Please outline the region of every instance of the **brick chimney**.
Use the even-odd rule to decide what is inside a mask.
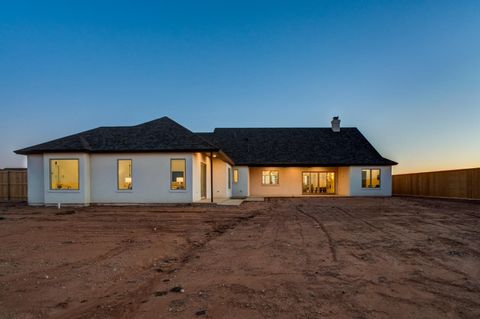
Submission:
[[[339,116],[335,116],[335,118],[334,116],[331,122],[332,130],[334,132],[340,132],[340,121]]]

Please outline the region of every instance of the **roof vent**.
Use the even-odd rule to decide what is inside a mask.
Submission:
[[[332,128],[333,133],[334,132],[340,132],[340,121],[339,116],[335,116],[335,118],[334,116],[331,122]]]

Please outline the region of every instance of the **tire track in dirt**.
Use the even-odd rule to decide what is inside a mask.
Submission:
[[[145,275],[149,278],[142,285],[118,299],[106,304],[95,303],[86,307],[81,307],[74,308],[55,317],[59,319],[75,319],[108,318],[133,318],[143,301],[152,295],[153,287],[166,275],[161,273],[154,273],[152,276],[152,269],[148,268],[141,271],[134,275],[134,277],[141,277]],[[234,229],[241,224],[262,214],[263,210],[258,210],[250,213],[246,216],[235,217],[233,222],[217,226],[213,229],[205,234],[205,240],[194,244],[184,253],[177,257],[169,258],[170,260],[174,261],[171,265],[172,271],[178,271],[189,262],[196,252],[204,247],[207,243],[220,237],[226,232]],[[112,286],[106,291],[106,296],[115,296],[116,286]]]
[[[331,252],[332,258],[334,262],[337,262],[337,255],[335,242],[333,240],[331,235],[327,230],[323,223],[320,222],[315,216],[305,212],[305,211],[298,206],[295,206],[296,211],[302,214],[303,215],[308,217],[314,221],[318,228],[320,228],[323,232],[327,238],[329,247]]]
[[[264,230],[262,231],[260,236],[257,240],[257,244],[255,245],[255,249],[259,249],[270,246],[278,250],[278,235],[280,230],[280,226],[278,218],[278,211],[274,214],[273,212],[278,210],[280,207],[278,203],[271,200],[269,200],[269,206],[262,215],[267,216],[265,215],[270,215],[268,222],[263,226]],[[267,242],[263,244],[259,244],[265,241],[264,238],[268,238],[268,234],[265,230],[268,229],[274,229],[273,240]],[[271,227],[272,223],[276,225]],[[281,226],[284,227],[283,223]]]
[[[417,257],[423,259],[425,263],[432,265],[445,270],[445,271],[450,272],[463,277],[467,275],[466,273],[447,264],[437,258],[429,256],[421,250],[422,249],[417,248]],[[382,232],[390,238],[394,238],[397,236],[407,239],[413,242],[418,240],[414,237],[405,235],[406,232],[399,231],[395,232],[391,232],[378,227],[369,222],[366,221],[345,209],[337,206],[334,207],[353,219],[359,220],[373,229]],[[426,237],[430,237],[431,233],[427,232],[417,229],[412,229],[416,234],[421,234]],[[399,228],[406,229],[408,234],[413,231],[409,228],[403,225],[393,224],[394,226]],[[436,225],[432,223],[426,222],[422,220],[425,224]],[[453,232],[457,229],[451,228],[451,232]],[[407,215],[410,217],[414,216],[414,214]]]
[[[346,209],[338,206],[333,206],[333,207],[349,217],[351,218],[349,219],[357,220],[361,222],[369,227],[386,235],[392,238],[396,236],[398,236],[402,237],[406,239],[412,239],[412,238],[403,234],[404,233],[394,232],[388,231],[369,222],[360,217],[353,214]]]

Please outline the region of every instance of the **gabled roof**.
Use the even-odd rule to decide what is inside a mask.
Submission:
[[[162,118],[134,126],[101,127],[79,133],[15,151],[15,153],[24,155],[49,152],[81,152],[94,153],[117,152],[150,152],[209,151],[218,152],[229,162],[236,165],[261,166],[339,166],[362,165],[396,165],[397,163],[382,157],[361,133],[357,128],[341,128],[340,132],[333,132],[331,128],[216,128],[213,133],[194,133],[167,117]]]
[[[98,152],[156,152],[179,151],[218,151],[218,148],[207,141],[200,136],[194,133],[167,117],[163,117],[158,119],[138,125],[134,126],[100,127],[26,148],[15,151],[15,153],[24,155],[37,153],[52,152],[87,152],[91,153]]]
[[[331,128],[216,128],[213,133],[197,133],[219,147],[238,165],[257,166],[339,166],[362,165],[396,165],[396,162],[383,158],[360,132],[357,128],[341,128],[340,132],[333,132]]]

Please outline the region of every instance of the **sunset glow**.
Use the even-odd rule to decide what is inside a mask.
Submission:
[[[0,107],[2,118],[0,129],[0,167],[26,167],[26,158],[14,154],[13,150],[105,125],[132,125],[168,115],[194,131],[210,131],[215,127],[329,127],[332,116],[340,115],[342,127],[356,126],[383,156],[400,163],[392,169],[394,173],[440,170],[480,166],[480,1],[395,2],[273,1],[212,2],[208,1],[166,2],[116,2],[105,5],[90,1],[45,3],[36,1],[12,1],[0,4]]]

